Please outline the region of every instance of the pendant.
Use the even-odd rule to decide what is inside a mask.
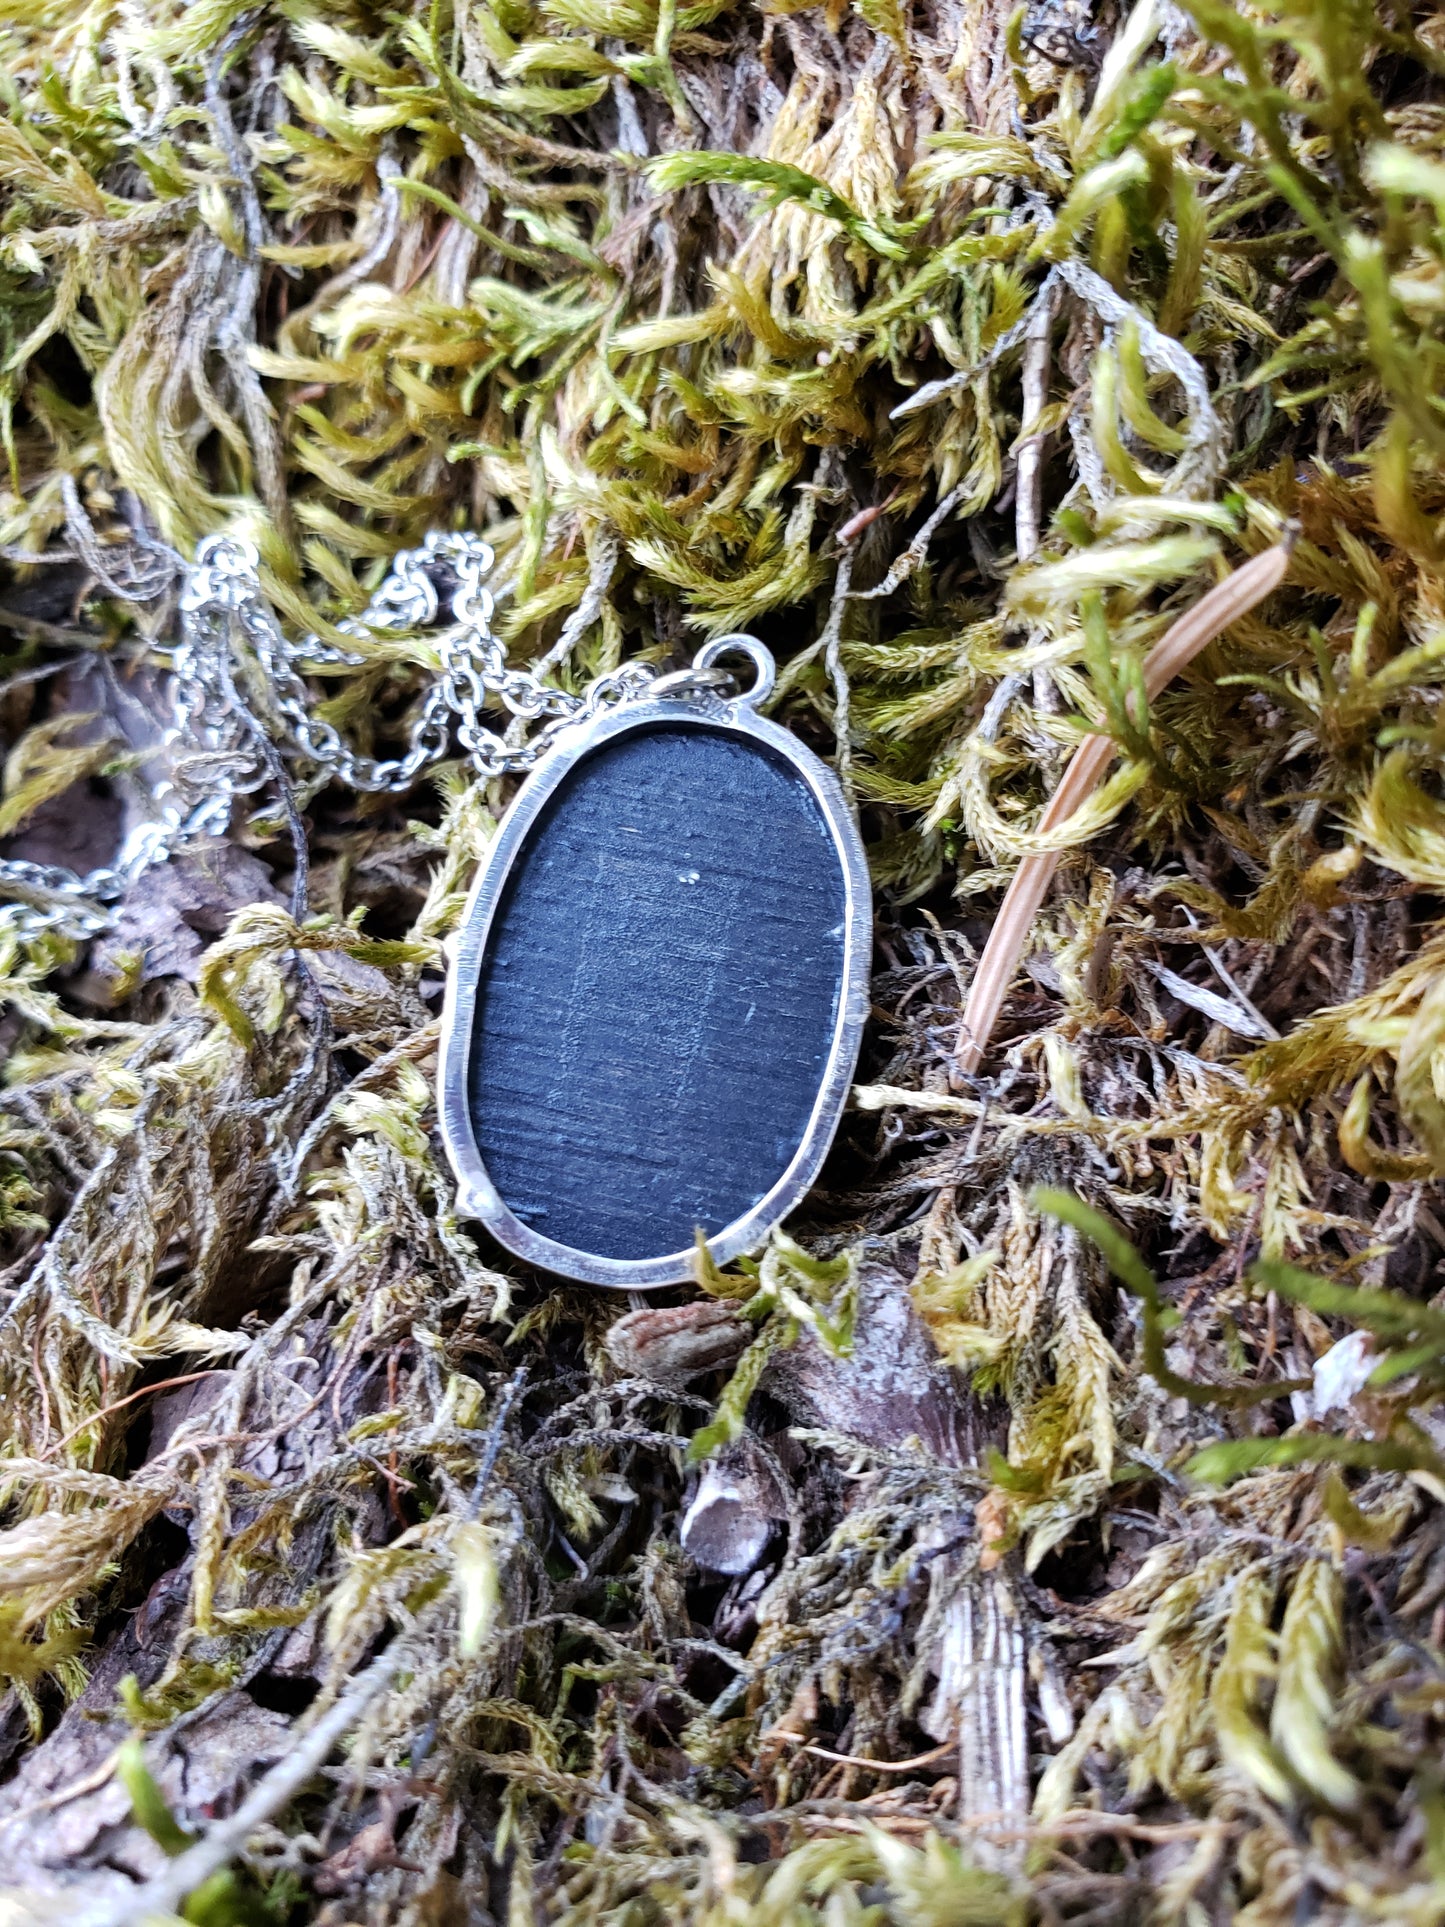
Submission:
[[[719,1265],[757,1247],[811,1188],[831,1143],[852,1081],[868,1005],[872,905],[866,861],[854,819],[833,773],[789,732],[757,713],[774,680],[771,654],[751,638],[730,637],[704,647],[692,670],[660,677],[643,693],[562,730],[524,784],[490,847],[470,895],[447,987],[438,1086],[442,1133],[459,1185],[458,1207],[516,1255],[564,1277],[631,1289],[657,1288],[691,1279],[699,1229]],[[722,653],[749,655],[759,678],[744,694],[714,664]]]

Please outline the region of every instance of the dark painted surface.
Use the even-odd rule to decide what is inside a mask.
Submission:
[[[600,1256],[627,1260],[661,1256],[690,1246],[696,1225],[713,1234],[743,1215],[774,1186],[802,1141],[825,1071],[842,987],[846,907],[845,875],[830,831],[806,784],[781,756],[712,729],[667,725],[620,736],[577,765],[539,815],[514,863],[493,922],[479,985],[467,1086],[479,1151],[495,1188],[518,1219],[552,1240]]]

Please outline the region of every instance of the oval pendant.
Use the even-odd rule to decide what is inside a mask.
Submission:
[[[439,1083],[443,1137],[459,1182],[459,1206],[517,1255],[563,1276],[638,1290],[690,1279],[699,1229],[719,1264],[758,1246],[812,1185],[833,1138],[855,1068],[867,1007],[872,913],[866,862],[854,821],[832,772],[788,732],[755,712],[759,690],[727,701],[708,687],[709,675],[685,672],[562,733],[518,793],[473,885],[449,980]]]

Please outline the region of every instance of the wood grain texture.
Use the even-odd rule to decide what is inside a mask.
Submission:
[[[735,1221],[773,1188],[801,1143],[826,1069],[843,983],[847,886],[833,836],[806,785],[781,757],[715,730],[662,726],[617,738],[580,763],[540,814],[508,876],[481,966],[468,1075],[469,1100],[479,1153],[499,1194],[520,1221],[562,1244],[605,1257],[632,1261],[673,1253]]]

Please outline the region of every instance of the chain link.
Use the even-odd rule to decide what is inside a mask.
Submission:
[[[265,687],[267,706],[282,723],[302,764],[365,794],[402,794],[447,753],[452,732],[482,779],[531,770],[563,728],[646,692],[655,673],[633,662],[599,677],[578,697],[508,665],[490,626],[494,599],[484,584],[494,562],[491,547],[476,534],[433,531],[419,548],[402,552],[361,616],[342,620],[339,631],[357,640],[430,627],[440,616],[438,578],[450,578],[449,624],[436,635],[442,672],[423,697],[403,754],[391,760],[360,756],[312,706],[304,672],[329,667],[360,667],[368,656],[339,648],[312,633],[292,643],[263,596],[255,544],[233,536],[214,536],[201,543],[179,599],[183,635],[172,653],[172,720],[163,741],[172,758],[172,776],[157,791],[161,814],[129,835],[113,866],[80,874],[59,866],[0,858],[0,889],[17,900],[0,906],[0,938],[30,943],[47,935],[85,941],[113,925],[119,900],[139,875],[202,838],[225,833],[236,797],[253,793],[271,780],[259,722],[237,684],[236,634],[245,640]],[[525,743],[495,732],[482,718],[489,697],[520,723],[541,724]]]

